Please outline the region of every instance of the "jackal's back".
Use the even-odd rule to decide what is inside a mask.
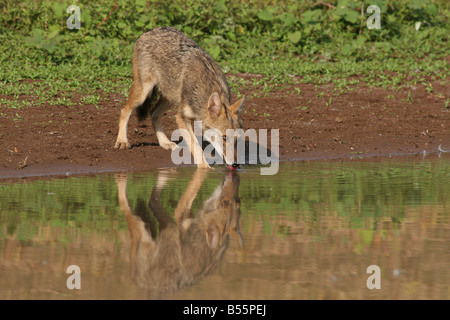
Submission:
[[[159,27],[151,30],[141,35],[135,43],[133,59],[135,77],[144,78],[149,74],[156,82],[159,92],[175,104],[189,104],[196,112],[195,108],[206,105],[208,97],[215,91],[229,103],[230,98],[229,88],[225,76],[217,64],[208,53],[207,53],[190,38],[183,33],[172,27]]]

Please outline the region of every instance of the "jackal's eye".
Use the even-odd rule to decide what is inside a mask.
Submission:
[[[225,135],[223,135],[223,139],[226,143],[228,139],[229,138]]]

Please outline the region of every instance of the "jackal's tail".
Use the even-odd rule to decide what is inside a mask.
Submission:
[[[147,97],[142,104],[137,107],[136,112],[139,121],[142,121],[146,119],[150,114],[152,109],[154,108],[160,97],[159,91],[157,87],[158,86],[155,86],[152,91]]]

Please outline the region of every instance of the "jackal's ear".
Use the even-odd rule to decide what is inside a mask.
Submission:
[[[231,112],[232,112],[239,115],[242,111],[244,102],[246,98],[245,94],[243,97],[230,106],[230,108]]]
[[[219,116],[222,110],[222,103],[219,96],[217,92],[215,92],[209,97],[208,108],[209,113],[213,119]]]

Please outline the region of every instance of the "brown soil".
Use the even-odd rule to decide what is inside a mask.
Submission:
[[[450,97],[450,86],[438,81],[432,83],[434,91],[430,94],[423,85],[402,88],[398,92],[386,89],[366,87],[362,85],[353,86],[345,93],[335,96],[333,85],[320,85],[300,84],[293,86],[280,85],[281,89],[275,89],[267,94],[261,89],[240,89],[240,93],[247,95],[243,117],[245,128],[280,129],[280,160],[327,159],[415,154],[426,152],[436,154],[439,145],[450,150],[450,112],[443,103]],[[129,170],[143,170],[162,167],[174,166],[170,158],[170,152],[159,147],[150,121],[139,124],[136,117],[132,117],[129,124],[128,137],[133,147],[129,150],[117,150],[113,148],[116,138],[120,109],[125,105],[126,97],[116,94],[109,94],[109,101],[103,101],[97,106],[84,106],[44,105],[17,110],[1,105],[0,130],[0,179],[10,179],[46,175],[67,175]],[[176,128],[174,118],[175,110],[170,110],[163,119],[163,125],[168,135]],[[248,80],[258,75],[241,74],[240,77]],[[14,99],[0,94],[0,98]],[[302,90],[299,95],[295,88]]]

